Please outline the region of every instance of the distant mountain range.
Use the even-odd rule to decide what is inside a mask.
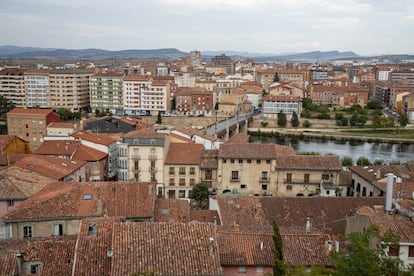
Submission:
[[[171,60],[188,56],[188,53],[173,48],[142,50],[125,50],[115,51],[99,49],[63,49],[47,48],[25,47],[7,45],[5,46],[0,46],[0,58],[31,59],[79,59],[92,60],[115,59],[142,58],[154,58]],[[259,61],[311,61],[309,62],[349,58],[358,58],[360,56],[350,51],[345,52],[333,51],[316,51],[303,53],[285,54],[269,54],[232,51],[202,51],[203,58],[207,59],[217,55],[224,54],[236,58],[242,57],[249,58]]]

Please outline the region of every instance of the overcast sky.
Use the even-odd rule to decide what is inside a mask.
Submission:
[[[76,49],[97,48],[112,50],[138,49],[175,48],[183,51],[198,50],[229,50],[246,51],[252,53],[274,53],[274,54],[320,50],[354,51],[358,54],[387,54],[414,53],[414,0],[226,0],[41,0],[0,0],[0,45],[10,45]]]

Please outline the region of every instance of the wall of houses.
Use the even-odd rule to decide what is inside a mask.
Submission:
[[[17,222],[11,223],[12,227],[12,239],[25,239],[25,232],[28,236],[27,227],[31,227],[31,237],[50,237],[59,235],[60,233],[63,235],[76,235],[79,233],[80,225],[80,219],[74,219],[72,220],[65,220],[39,221]]]
[[[200,169],[198,165],[165,165],[164,169],[165,189],[165,197],[169,199],[190,198],[191,191],[195,184],[200,183]]]
[[[254,276],[273,275],[273,269],[272,267],[258,266],[229,266],[227,267],[223,267],[223,274],[224,276],[228,275],[235,276],[239,275],[248,276]]]

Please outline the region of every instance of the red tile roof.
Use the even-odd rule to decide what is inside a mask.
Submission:
[[[152,130],[143,129],[141,130],[133,130],[121,136],[124,138],[134,138],[149,139],[153,138],[155,139],[160,138],[162,139],[166,137],[166,134],[160,133],[158,133]]]
[[[193,222],[197,221],[198,222],[212,223],[218,225],[220,225],[221,224],[220,219],[220,217],[217,211],[215,210],[190,210],[190,220]]]
[[[154,222],[190,222],[190,210],[189,205],[187,201],[183,200],[175,199],[177,200],[169,199],[158,199],[155,203],[155,211]]]
[[[5,215],[4,219],[8,221],[30,221],[40,219],[54,219],[59,218],[104,217],[149,218],[154,216],[154,183],[106,182],[59,182],[57,183],[52,183]]]
[[[164,164],[169,165],[200,165],[203,149],[203,145],[199,144],[194,144],[174,143],[170,143],[167,155],[164,161]]]
[[[249,142],[249,134],[239,133],[230,138],[229,140],[224,143],[229,144],[248,144]]]
[[[71,136],[76,138],[76,139],[89,141],[94,143],[103,145],[108,146],[118,141],[110,136],[94,133],[80,131],[72,134],[71,135]]]
[[[273,144],[224,144],[220,146],[219,153],[219,158],[228,158],[251,159],[274,159],[280,156],[295,155],[295,151],[292,147]]]
[[[335,170],[340,171],[342,170],[342,166],[341,162],[337,156],[330,156],[298,155],[293,156],[279,156],[276,160],[276,169],[300,169],[298,170],[307,169],[320,169]]]
[[[107,157],[108,155],[107,153],[94,149],[84,145],[80,145],[75,152],[72,157],[72,159],[77,160],[88,161],[90,162],[99,161]]]
[[[6,114],[24,114],[29,115],[27,114],[40,115],[47,115],[54,112],[50,109],[46,109],[28,108],[15,108],[13,109]]]
[[[62,128],[73,129],[74,127],[74,123],[70,122],[52,122],[46,127],[49,128]]]
[[[67,156],[69,159],[75,153],[77,149],[80,145],[80,141],[66,140],[46,140],[41,144],[35,152],[35,154],[39,155],[60,156]]]
[[[44,156],[38,155],[30,155],[20,160],[16,161],[14,165],[43,175],[52,178],[56,180],[62,180],[66,176],[71,174],[86,164],[86,161],[76,160],[72,160],[55,157]]]

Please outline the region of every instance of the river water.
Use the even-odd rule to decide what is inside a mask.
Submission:
[[[340,157],[341,160],[344,157],[351,157],[354,163],[355,164],[359,157],[367,157],[372,163],[377,160],[382,160],[388,162],[399,162],[404,163],[410,161],[414,161],[414,144],[397,144],[379,143],[340,141],[307,140],[296,138],[288,138],[280,137],[276,138],[262,137],[255,137],[251,136],[251,143],[273,143],[292,146],[296,152],[316,152],[322,155],[330,154],[334,154]]]

